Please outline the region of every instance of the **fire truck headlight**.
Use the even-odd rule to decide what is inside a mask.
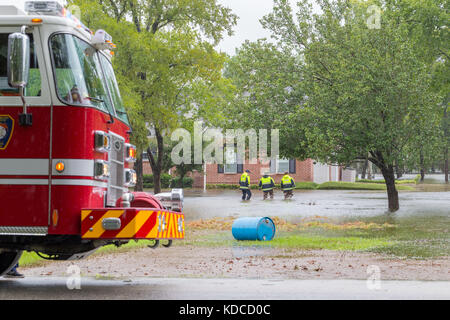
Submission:
[[[136,173],[134,170],[130,169],[125,169],[125,182],[124,186],[127,187],[133,187],[136,185],[137,177]]]
[[[96,151],[104,153],[108,152],[110,149],[110,139],[111,141],[109,134],[106,133],[102,131],[96,131],[94,135],[94,146]]]
[[[94,175],[95,179],[102,180],[103,180],[107,179],[110,175],[110,170],[109,165],[106,161],[102,160],[97,160],[95,161],[94,170]]]
[[[126,144],[126,159],[125,157],[126,162],[135,162],[136,160],[137,150],[135,146],[130,144]]]

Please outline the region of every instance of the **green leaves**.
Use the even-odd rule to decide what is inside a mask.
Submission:
[[[225,32],[230,34],[237,18],[230,10],[211,0],[107,0],[100,3],[90,0],[73,0],[74,4],[80,5],[83,18],[92,29],[102,28],[112,35],[118,48],[113,62],[131,118],[135,133],[133,137],[134,141],[141,149],[145,149],[147,132],[146,123],[167,134],[182,124],[186,115],[193,117],[201,116],[215,117],[212,106],[215,98],[221,99],[221,94],[217,94],[223,88],[227,90],[221,73],[225,60],[225,56],[216,52],[208,39],[217,44]]]
[[[309,0],[297,1],[297,8],[292,9],[288,0],[274,0],[274,10],[260,21],[278,43],[274,45],[265,42],[245,43],[228,65],[226,74],[239,89],[239,99],[230,110],[230,117],[253,128],[280,128],[280,150],[282,155],[299,158],[310,157],[323,162],[345,164],[368,156],[393,181],[393,166],[407,162],[418,164],[417,158],[412,156],[419,148],[430,157],[434,157],[442,135],[440,124],[442,116],[443,83],[442,72],[448,65],[448,60],[443,59],[448,51],[448,43],[441,42],[447,32],[442,12],[435,18],[436,8],[443,5],[445,1],[429,0],[422,4],[414,0],[390,1],[377,1],[317,0],[320,13],[314,13]],[[390,194],[390,210],[399,209],[395,202],[396,194],[395,186]],[[424,47],[420,41],[426,34],[434,39],[426,42],[431,48]],[[371,22],[371,18],[379,19],[379,27]],[[423,5],[428,10],[417,12]]]

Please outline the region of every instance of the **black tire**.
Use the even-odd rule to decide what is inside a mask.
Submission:
[[[23,251],[10,251],[8,252],[1,252],[0,255],[0,277],[2,276],[11,270],[18,262],[21,256]]]

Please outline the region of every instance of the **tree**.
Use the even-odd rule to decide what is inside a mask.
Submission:
[[[408,22],[408,27],[410,38],[415,43],[414,47],[418,55],[424,63],[431,66],[430,72],[432,76],[432,89],[442,97],[441,111],[442,119],[442,129],[444,134],[439,144],[439,150],[434,150],[432,154],[424,154],[420,172],[424,172],[427,165],[437,160],[444,163],[443,167],[445,176],[445,180],[448,184],[448,163],[450,139],[450,125],[448,119],[448,108],[450,101],[450,80],[448,76],[450,72],[450,32],[448,26],[450,19],[450,3],[446,0],[405,0],[397,2],[388,1],[388,5],[399,8],[395,12]]]
[[[304,91],[297,85],[302,81],[301,62],[297,57],[291,55],[289,51],[279,50],[274,44],[268,43],[264,38],[253,43],[247,41],[238,49],[236,54],[226,65],[225,74],[237,88],[235,99],[225,109],[225,122],[220,126],[230,128],[245,128],[280,129],[280,149],[285,157],[306,158],[306,146],[301,132],[296,129],[304,122],[296,106],[304,99]],[[297,123],[294,128],[290,123]]]
[[[408,29],[409,23],[390,6],[381,6],[387,2],[334,1],[324,0],[317,1],[322,13],[315,14],[308,0],[299,1],[295,16],[287,0],[275,0],[273,12],[262,19],[262,25],[272,31],[273,37],[277,42],[277,52],[281,54],[282,61],[295,61],[299,66],[287,72],[297,72],[296,80],[289,87],[300,94],[295,105],[287,104],[289,111],[276,113],[281,130],[280,136],[292,131],[288,144],[295,147],[280,147],[281,154],[303,158],[306,154],[323,162],[346,165],[357,159],[364,160],[368,154],[368,160],[380,169],[386,182],[389,211],[399,210],[399,201],[395,183],[395,166],[405,158],[408,147],[427,135],[432,142],[441,137],[439,95],[432,90],[432,79],[430,66],[424,63],[415,48]],[[369,24],[368,6],[375,3],[380,8],[385,8],[381,15],[381,28],[372,28],[373,24]],[[275,78],[258,78],[259,83],[266,81],[265,88],[276,86],[279,97],[286,87],[279,88]],[[260,60],[253,62],[249,59],[248,64],[257,70],[252,74],[258,74]],[[264,125],[264,117],[255,117],[254,123]],[[250,81],[252,76],[248,75],[242,82]],[[240,118],[245,118],[253,113],[246,113]],[[279,73],[279,80],[287,77]]]
[[[152,126],[155,132],[156,147],[155,152],[147,151],[154,176],[154,193],[161,192],[160,180],[165,154],[164,141],[175,128],[179,127],[186,115],[193,115],[204,112],[197,106],[206,98],[195,94],[206,92],[198,89],[199,85],[208,88],[222,83],[222,69],[226,56],[215,51],[214,47],[225,33],[231,34],[237,18],[230,10],[218,4],[216,0],[106,0],[99,3],[87,0],[75,0],[74,3],[83,7],[81,11],[90,16],[86,17],[87,23],[98,27],[104,27],[113,35],[118,47],[114,60],[119,83],[129,97],[133,125],[135,133],[133,140],[141,152],[149,148],[146,142],[147,125]],[[135,168],[141,168],[142,155],[140,156]]]

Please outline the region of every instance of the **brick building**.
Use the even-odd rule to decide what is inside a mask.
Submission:
[[[226,164],[222,165],[214,164],[206,164],[206,180],[203,172],[194,172],[189,175],[195,180],[193,186],[199,188],[203,188],[205,179],[207,184],[238,184],[241,174],[247,169],[251,171],[250,178],[252,184],[257,184],[264,173],[267,172],[273,177],[276,183],[280,183],[281,179],[285,172],[289,172],[289,175],[293,177],[296,182],[310,182],[321,183],[329,181],[343,181],[354,182],[356,171],[352,169],[347,169],[340,166],[322,164],[310,159],[304,161],[277,159],[265,164],[258,163],[254,164],[246,163],[242,165],[238,164]],[[151,169],[148,160],[144,160],[143,164],[144,168],[144,174],[151,174]]]

